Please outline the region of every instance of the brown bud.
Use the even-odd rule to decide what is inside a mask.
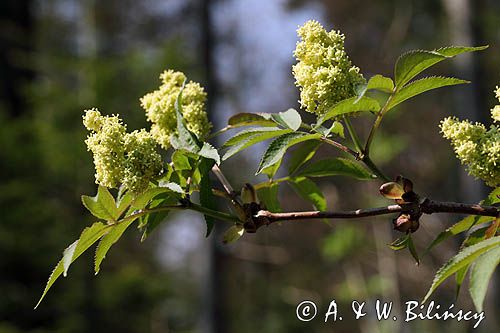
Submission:
[[[410,229],[412,225],[411,217],[407,214],[400,214],[397,218],[393,220],[394,228],[396,230],[407,233]]]
[[[382,195],[386,198],[391,199],[401,199],[401,198],[404,193],[403,186],[396,182],[389,182],[382,185],[379,190],[381,194]]]
[[[394,229],[405,233],[412,232],[412,233],[416,231],[419,227],[419,223],[418,218],[416,219],[411,216],[411,215],[403,213],[401,213],[397,218],[393,220]]]
[[[412,181],[407,178],[404,177],[400,175],[396,177],[396,182],[402,186],[404,191],[405,192],[409,192],[413,190],[413,185]]]
[[[402,196],[403,201],[408,203],[412,202],[416,202],[419,200],[419,196],[414,192],[412,191],[408,191],[410,192],[405,192]]]
[[[419,226],[419,221],[418,219],[416,220],[412,220],[411,228],[410,229],[412,233],[413,233],[418,230]]]

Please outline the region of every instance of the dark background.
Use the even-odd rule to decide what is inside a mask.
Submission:
[[[496,103],[492,91],[500,82],[500,3],[494,0],[344,1],[261,0],[257,1],[219,0],[115,1],[77,0],[2,0],[0,8],[0,332],[294,332],[317,331],[376,332],[469,331],[473,325],[463,322],[416,321],[406,325],[402,320],[379,323],[371,314],[359,321],[346,314],[342,322],[324,324],[322,317],[331,299],[336,299],[342,309],[349,310],[352,299],[393,301],[398,310],[406,300],[420,300],[426,292],[436,270],[457,251],[461,240],[449,241],[439,246],[417,268],[407,252],[393,252],[385,245],[398,236],[392,229],[389,217],[334,222],[329,225],[316,221],[274,225],[227,247],[221,244],[221,229],[205,240],[203,220],[195,213],[178,214],[167,220],[153,237],[140,244],[140,234],[131,229],[110,252],[98,276],[93,276],[91,250],[72,266],[68,277],[57,282],[37,311],[32,310],[63,250],[93,220],[80,203],[80,195],[95,193],[92,159],[83,142],[86,134],[81,123],[82,110],[96,106],[105,114],[120,114],[133,130],[147,125],[138,99],[158,85],[158,73],[168,68],[184,71],[191,79],[202,82],[210,94],[210,116],[216,130],[223,127],[229,116],[238,112],[276,112],[297,106],[298,93],[291,74],[297,26],[309,19],[318,19],[328,29],[339,29],[346,34],[346,50],[367,78],[376,73],[391,75],[394,62],[403,51],[420,48],[429,49],[447,45],[490,45],[489,49],[477,54],[465,55],[437,66],[429,72],[472,80],[470,85],[447,88],[416,98],[388,116],[374,144],[374,159],[391,176],[402,172],[414,181],[418,193],[439,200],[477,202],[488,190],[463,172],[447,142],[439,135],[438,122],[448,114],[489,123],[489,109]],[[377,192],[378,182],[367,183],[336,177],[320,182],[330,209],[348,209],[388,204]],[[263,146],[233,158],[222,167],[237,189],[245,182],[261,182],[253,176]],[[441,230],[459,219],[454,215],[425,216],[415,239],[421,252]],[[485,304],[486,318],[479,331],[498,332],[498,282],[492,281]],[[306,298],[316,301],[321,313],[313,322],[303,323],[295,318],[295,306]],[[310,209],[285,184],[279,192],[284,210]],[[449,281],[434,296],[443,306],[454,302],[454,281]],[[464,287],[455,308],[474,308]],[[355,119],[354,125],[366,134],[371,119]],[[319,155],[338,155],[337,151],[324,147]]]

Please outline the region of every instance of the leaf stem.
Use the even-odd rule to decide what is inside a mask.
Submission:
[[[363,163],[379,178],[386,182],[391,181],[390,178],[385,175],[374,163],[368,155],[364,155],[362,159]]]
[[[351,154],[356,160],[361,161],[379,178],[385,181],[390,181],[389,177],[386,176],[374,163],[369,156],[355,151],[346,146],[325,137],[321,137],[320,140],[326,143],[336,147],[347,153]]]
[[[187,209],[193,210],[212,217],[219,220],[233,222],[240,222],[240,220],[236,216],[229,214],[213,210],[194,203],[190,203]]]
[[[271,181],[267,181],[256,184],[253,186],[255,190],[257,190],[268,186],[273,183],[280,183],[286,181],[287,181],[292,177],[286,176],[288,177],[285,177],[274,179]]]
[[[135,219],[148,214],[158,212],[174,210],[191,210],[196,211],[223,221],[237,222],[241,221],[237,217],[229,214],[217,211],[207,208],[195,203],[189,202],[184,204],[163,206],[154,208],[141,210],[137,212],[132,214],[117,223],[122,223],[131,219]]]
[[[371,144],[374,138],[375,133],[378,128],[379,127],[384,116],[387,112],[388,111],[387,109],[391,100],[397,92],[397,88],[395,88],[393,92],[390,94],[383,107],[379,112],[371,129],[366,143],[363,151],[363,155],[369,156],[369,152]]]
[[[345,116],[343,116],[343,119],[345,123],[352,140],[356,148],[359,153],[363,153],[363,150],[361,142],[356,132],[351,123],[349,118]]]
[[[341,150],[352,155],[356,160],[361,160],[361,157],[359,153],[344,145],[340,143],[325,137],[321,137],[320,140]]]
[[[308,130],[312,131],[313,129],[311,126],[305,123],[301,123],[300,127],[305,129]]]

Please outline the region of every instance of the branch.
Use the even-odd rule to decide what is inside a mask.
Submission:
[[[369,152],[371,144],[374,138],[375,133],[382,121],[382,119],[387,111],[387,106],[388,108],[389,103],[397,92],[396,88],[390,95],[382,108],[378,113],[374,123],[371,129],[367,140],[365,146],[363,153],[364,155],[369,156]]]
[[[279,221],[288,221],[308,219],[331,219],[342,218],[344,219],[383,215],[395,213],[403,213],[418,210],[424,214],[441,213],[466,214],[496,217],[500,217],[500,212],[498,208],[493,206],[481,206],[477,204],[469,204],[449,202],[439,202],[426,199],[417,204],[398,204],[375,208],[353,210],[349,211],[326,212],[316,211],[293,212],[281,213],[273,213],[266,210],[260,210],[254,217],[266,225]]]
[[[321,137],[320,140],[341,150],[352,155],[357,161],[361,161],[379,178],[385,181],[390,181],[390,179],[381,171],[378,168],[373,162],[368,155],[364,154],[361,152],[357,152],[353,150],[348,147],[341,144],[325,137]],[[347,120],[349,118],[344,118]],[[351,127],[350,131],[353,129]],[[354,138],[353,136],[353,140],[355,140]]]
[[[238,197],[238,193],[234,190],[229,182],[220,169],[217,165],[216,163],[212,168],[212,172],[214,173],[226,192],[228,198],[232,201],[233,205],[237,206],[241,206],[241,203]]]
[[[355,151],[346,146],[343,145],[333,140],[329,139],[325,137],[321,137],[320,140],[341,150],[352,155],[356,160],[360,160],[361,158],[359,154]]]

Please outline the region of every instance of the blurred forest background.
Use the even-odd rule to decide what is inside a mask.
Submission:
[[[315,300],[323,314],[331,299],[336,299],[342,309],[350,310],[350,300],[392,300],[398,310],[406,300],[421,300],[435,272],[459,248],[459,239],[439,245],[417,268],[408,253],[395,253],[385,245],[397,237],[389,217],[345,221],[285,223],[261,230],[228,247],[221,244],[221,228],[208,239],[204,239],[204,222],[194,213],[172,215],[150,239],[140,244],[140,234],[131,229],[111,251],[99,276],[93,276],[91,251],[72,266],[69,277],[58,281],[38,310],[32,310],[62,252],[93,219],[80,203],[80,195],[95,193],[92,159],[83,142],[86,134],[81,123],[82,110],[96,106],[105,114],[120,114],[133,130],[147,125],[138,99],[159,85],[158,74],[168,67],[185,72],[190,79],[202,82],[209,91],[210,116],[216,130],[224,126],[228,117],[238,112],[276,112],[297,106],[298,93],[291,74],[297,26],[309,19],[318,19],[328,29],[339,29],[346,34],[346,47],[354,64],[368,77],[376,73],[390,75],[397,56],[408,49],[429,49],[449,45],[491,45],[487,51],[463,56],[438,66],[431,72],[472,80],[473,84],[444,89],[419,97],[387,117],[375,144],[374,158],[391,176],[402,172],[415,183],[417,192],[438,200],[477,202],[488,190],[464,174],[446,141],[439,136],[438,122],[450,114],[488,123],[488,113],[494,102],[492,90],[500,83],[500,2],[496,0],[421,0],[417,1],[305,0],[242,1],[234,0],[107,0],[4,0],[0,2],[0,288],[0,333],[37,332],[402,332],[470,331],[473,324],[462,322],[378,322],[372,314],[357,322],[347,315],[342,322],[324,324],[322,317],[305,324],[295,318],[295,306],[304,299]],[[378,182],[364,183],[337,177],[320,181],[331,209],[349,209],[388,204],[378,196]],[[255,182],[256,155],[247,153],[232,159],[222,167],[237,188],[246,182]],[[417,248],[422,251],[438,232],[459,219],[454,215],[425,216],[416,238]],[[498,279],[491,284],[486,302],[486,320],[477,331],[500,332]],[[283,210],[311,209],[284,185],[279,191]],[[435,299],[446,306],[454,302],[454,284],[450,281],[437,291]],[[466,289],[462,291],[455,308],[473,309]],[[371,119],[358,119],[353,126],[366,129]],[[319,152],[324,156],[338,153],[326,147]]]

